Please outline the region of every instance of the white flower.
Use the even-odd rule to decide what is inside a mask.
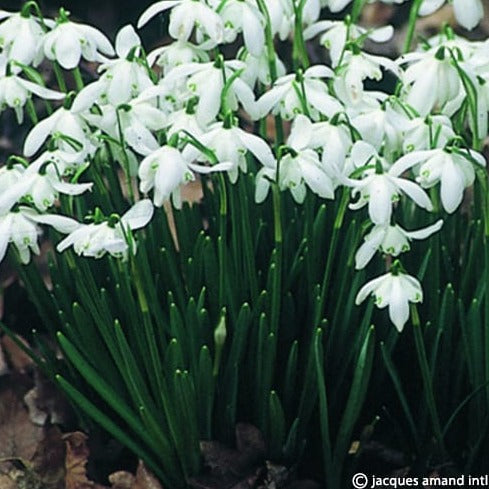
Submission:
[[[0,10],[0,47],[9,60],[15,60],[23,64],[28,65],[32,64],[37,65],[42,61],[42,42],[44,33],[38,19],[33,16],[24,16],[21,12],[17,13],[13,13]]]
[[[38,255],[40,251],[38,243],[38,238],[41,233],[38,223],[48,224],[52,226],[60,232],[71,232],[76,221],[62,216],[47,214],[39,214],[32,209],[24,206],[20,206],[17,211],[4,214],[0,214],[0,263],[5,256],[8,244],[12,243],[18,251],[20,260],[23,264],[27,264],[30,260],[31,252]]]
[[[153,4],[143,12],[138,21],[137,27],[141,28],[152,18],[165,10],[172,9],[170,17],[169,34],[175,39],[184,41],[188,41],[195,26],[197,26],[197,30],[208,37],[212,43],[209,47],[213,47],[222,42],[223,38],[224,26],[221,17],[204,2],[197,0],[163,0]]]
[[[199,138],[199,142],[212,151],[219,162],[226,162],[232,165],[228,171],[229,176],[232,183],[237,181],[239,168],[245,173],[247,168],[246,159],[246,154],[249,150],[261,164],[271,167],[275,165],[275,159],[269,146],[262,138],[236,127],[225,127],[224,123],[218,122],[208,128],[206,132]],[[192,145],[187,145],[183,152],[183,157],[188,161],[193,161],[195,160],[203,162],[208,161],[206,156]]]
[[[56,100],[60,100],[64,98],[65,94],[44,87],[22,78],[13,69],[11,74],[7,74],[7,65],[8,61],[4,55],[0,55],[0,110],[5,105],[15,110],[17,120],[20,125],[23,121],[23,108],[30,95],[34,94],[44,99]]]
[[[184,158],[179,150],[173,147],[166,145],[147,156],[143,160],[139,168],[138,175],[140,179],[140,191],[145,194],[154,188],[153,199],[154,205],[158,207],[162,206],[164,202],[172,198],[173,203],[176,208],[181,208],[180,186],[191,181],[195,180],[194,170],[204,173],[227,170],[232,166],[228,163],[218,164],[211,167],[205,167],[191,164]]]
[[[77,115],[62,107],[48,117],[35,125],[29,133],[24,143],[24,154],[29,157],[35,154],[50,135],[56,138],[57,147],[62,150],[69,153],[78,153],[83,151],[90,153],[95,150],[89,137],[90,131],[86,123]]]
[[[385,172],[384,167],[388,165],[377,154],[374,148],[367,143],[360,141],[353,146],[351,157],[357,167],[368,165],[376,166],[364,171],[364,177],[360,180],[350,180],[349,184],[353,187],[352,196],[360,194],[358,201],[349,205],[351,209],[359,209],[368,204],[369,217],[374,224],[388,224],[391,219],[393,203],[398,201],[403,192],[419,206],[430,211],[432,210],[432,204],[426,192],[417,184],[409,180],[398,177],[404,172],[419,162],[424,156],[424,152],[409,154],[401,158]]]
[[[214,121],[221,107],[222,92],[228,79],[238,70],[242,70],[245,66],[243,62],[236,60],[204,63],[190,63],[176,67],[165,77],[164,81],[167,86],[175,85],[185,80],[189,99],[197,94],[199,98],[196,108],[196,116],[200,124],[204,125]],[[243,107],[251,116],[255,115],[255,103],[253,91],[241,78],[236,77],[230,86],[227,94],[226,103],[227,110],[237,111],[239,101]],[[223,67],[218,65],[223,63]]]
[[[256,103],[257,108],[256,119],[265,117],[271,110],[274,115],[280,113],[283,118],[289,120],[293,118],[299,113],[303,113],[308,110],[313,119],[318,119],[320,114],[332,117],[337,113],[342,111],[343,107],[336,99],[329,94],[327,85],[320,79],[332,77],[333,73],[331,69],[322,65],[317,65],[309,68],[302,74],[291,74],[278,78],[271,90],[264,94]],[[305,107],[299,95],[304,97],[307,107]]]
[[[381,80],[383,76],[381,68],[387,69],[399,77],[400,69],[392,60],[379,56],[375,56],[362,52],[355,54],[347,50],[344,55],[342,64],[338,69],[334,84],[335,89],[338,96],[347,106],[359,104],[363,99],[364,88],[363,83],[365,79]]]
[[[315,150],[310,148],[312,133],[312,125],[309,119],[303,115],[299,115],[294,121],[287,143],[291,150],[280,160],[279,185],[281,189],[289,189],[297,203],[302,203],[306,195],[306,184],[314,193],[323,198],[334,199],[334,186],[332,178],[321,162],[318,154]]]
[[[84,87],[78,94],[72,106],[73,112],[79,112],[90,108],[94,103],[109,104],[116,106],[129,102],[132,98],[136,97],[143,91],[153,85],[147,69],[137,58],[140,52],[141,41],[131,25],[127,25],[118,32],[115,45],[118,58],[113,60],[108,60],[99,67],[99,72],[103,73],[100,79]]]
[[[91,62],[98,62],[106,60],[100,53],[112,56],[114,51],[110,42],[105,35],[95,28],[91,26],[76,23],[68,21],[65,15],[51,31],[47,33],[44,39],[43,49],[46,57],[51,60],[56,60],[64,69],[68,70],[73,69],[78,66],[81,57]]]
[[[481,0],[453,0],[453,6],[456,19],[462,26],[469,30],[473,29],[482,19],[484,15],[484,9]],[[424,0],[420,9],[420,15],[429,15],[442,6],[445,2],[445,0]]]
[[[252,88],[256,85],[258,79],[262,84],[267,85],[271,84],[271,79],[269,62],[267,52],[264,50],[260,56],[254,56],[249,53],[248,52],[243,60],[246,64],[246,67],[240,77]],[[284,76],[286,72],[283,62],[275,55],[275,63],[278,78]]]
[[[433,186],[440,182],[441,186],[440,194],[443,207],[449,213],[453,213],[462,202],[464,189],[472,185],[474,181],[475,177],[474,163],[484,166],[486,163],[484,157],[480,154],[471,150],[464,151],[460,150],[456,150],[448,151],[444,149],[437,149],[430,151],[418,152],[414,152],[413,155],[419,154],[422,158],[417,161],[421,163],[417,180],[423,187],[428,188]]]
[[[265,45],[265,35],[264,30],[265,20],[253,1],[249,0],[227,0],[219,14],[223,20],[224,26],[224,42],[231,43],[235,41],[238,33],[243,32],[244,43],[249,53],[255,56],[259,56],[263,52]]]
[[[209,56],[207,52],[201,48],[187,41],[178,40],[168,45],[157,48],[148,54],[147,59],[149,65],[151,66],[156,62],[157,65],[163,68],[163,75],[167,75],[174,67],[184,64],[195,62],[209,62]]]
[[[136,249],[136,243],[130,232],[143,227],[151,220],[154,210],[151,200],[145,199],[138,202],[121,217],[114,219],[112,215],[108,221],[96,223],[86,224],[76,223],[74,230],[70,231],[70,234],[58,244],[56,248],[59,253],[71,246],[78,255],[99,258],[108,253],[115,257],[121,257],[126,260],[131,245],[131,253],[135,255]]]
[[[403,330],[405,324],[409,318],[409,302],[414,303],[422,302],[423,298],[423,294],[421,286],[417,279],[404,273],[395,272],[390,272],[382,276],[375,278],[363,286],[357,295],[355,303],[358,305],[362,302],[371,294],[375,296],[375,303],[377,307],[382,308],[389,306],[389,317],[399,332]]]
[[[426,52],[417,52],[404,55],[398,60],[399,65],[408,62],[412,62],[402,76],[402,80],[408,91],[406,102],[418,111],[420,115],[424,116],[430,113],[435,108],[443,110],[445,104],[450,101],[456,98],[459,93],[462,89],[462,86],[458,72],[452,61],[448,52],[442,47],[435,47]]]
[[[398,128],[403,132],[402,138],[403,142],[402,146],[405,153],[415,150],[426,150],[438,147],[443,147],[455,136],[450,119],[446,116],[442,115],[434,115],[436,116],[418,117],[407,121]]]
[[[267,8],[271,22],[272,34],[274,35],[278,34],[280,39],[283,41],[289,37],[294,25],[294,12],[292,2],[289,0],[267,0]]]
[[[375,225],[369,234],[365,236],[364,242],[357,251],[355,257],[356,269],[362,269],[369,263],[377,250],[395,257],[402,253],[410,250],[409,240],[420,240],[425,239],[440,230],[443,224],[441,219],[434,224],[424,228],[414,231],[408,231],[397,225]]]
[[[379,43],[385,42],[392,38],[394,31],[392,26],[386,26],[376,29],[372,29],[368,30],[354,24],[347,24],[342,21],[336,21],[324,20],[316,23],[308,27],[304,32],[304,37],[306,40],[311,39],[317,35],[323,33],[320,38],[320,43],[330,51],[330,55],[333,67],[337,66],[344,51],[347,41],[353,41],[363,36],[367,37],[373,41]]]

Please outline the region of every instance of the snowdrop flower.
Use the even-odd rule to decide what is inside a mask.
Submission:
[[[244,43],[249,53],[255,56],[259,56],[264,51],[265,43],[265,35],[264,31],[265,21],[261,13],[252,0],[227,0],[219,13],[224,22],[224,42],[231,43],[235,41],[238,33],[243,32]]]
[[[184,64],[195,62],[209,62],[209,55],[205,50],[187,41],[178,40],[168,45],[158,48],[148,54],[147,59],[149,66],[152,66],[155,62],[159,67],[163,68],[163,75],[167,75],[174,67]]]
[[[381,80],[383,76],[381,68],[387,69],[399,77],[400,72],[399,67],[390,59],[380,56],[375,56],[362,52],[354,53],[347,51],[344,55],[343,63],[338,68],[334,84],[335,89],[338,96],[347,106],[359,104],[363,99],[364,88],[363,83],[365,79]]]
[[[9,242],[13,244],[17,250],[21,263],[26,264],[30,261],[31,253],[39,255],[40,251],[38,239],[41,232],[38,223],[49,224],[58,231],[64,233],[69,232],[74,228],[74,220],[65,217],[49,214],[39,214],[32,209],[21,205],[17,210],[0,215],[0,263],[5,256]]]
[[[166,145],[147,156],[143,159],[139,168],[138,175],[140,179],[140,191],[145,194],[154,188],[153,199],[154,205],[158,207],[162,206],[164,202],[171,198],[173,203],[176,208],[181,208],[180,186],[196,179],[192,169],[203,173],[207,173],[217,171],[229,170],[232,165],[225,163],[220,163],[211,167],[206,167],[189,163],[182,155],[179,150],[169,145]]]
[[[360,195],[358,201],[350,204],[350,208],[356,210],[368,205],[369,217],[374,224],[384,225],[390,223],[393,203],[399,200],[401,194],[404,193],[419,206],[427,210],[432,211],[432,204],[426,192],[417,184],[399,176],[421,160],[425,154],[409,154],[401,158],[385,172],[384,167],[388,165],[378,155],[373,147],[367,143],[360,141],[353,146],[351,157],[357,167],[361,167],[365,165],[375,165],[375,169],[371,168],[366,170],[361,180],[350,180],[349,184],[353,187],[352,196]]]
[[[23,110],[24,105],[33,93],[43,99],[56,100],[60,100],[64,98],[65,94],[52,90],[22,78],[14,71],[18,70],[11,70],[11,73],[7,73],[7,67],[8,63],[5,55],[0,55],[0,111],[5,105],[15,110],[18,123],[22,124],[24,115]]]
[[[59,243],[56,248],[59,253],[72,246],[76,254],[90,257],[99,258],[107,253],[117,258],[127,259],[129,249],[132,255],[136,253],[136,243],[129,232],[146,226],[153,216],[154,209],[150,200],[145,199],[138,202],[121,217],[111,216],[108,220],[101,222],[96,222],[89,224],[82,224],[75,221],[75,229],[70,232],[70,234]]]
[[[352,24],[348,24],[343,21],[336,21],[324,20],[316,23],[308,27],[304,32],[304,39],[309,40],[321,33],[320,42],[324,47],[330,51],[330,55],[333,67],[338,66],[346,45],[347,41],[354,41],[363,36],[365,36],[375,42],[380,43],[386,42],[392,38],[394,31],[393,26],[386,26],[376,29],[368,29]]]
[[[290,135],[287,141],[290,151],[282,158],[280,162],[279,185],[281,189],[289,189],[295,201],[301,204],[304,200],[306,195],[306,184],[314,193],[323,198],[334,199],[334,185],[331,177],[321,163],[318,153],[314,150],[310,148],[312,132],[310,119],[300,114],[294,121]]]
[[[278,35],[282,41],[286,40],[292,32],[294,25],[294,11],[292,3],[290,0],[267,0],[267,7],[271,23],[272,35]]]
[[[453,0],[453,6],[456,19],[462,26],[469,30],[471,30],[479,24],[485,14],[481,0]],[[420,15],[429,15],[441,7],[445,2],[445,0],[424,0],[420,9]]]
[[[415,52],[404,55],[398,60],[398,64],[411,63],[401,78],[405,87],[409,88],[405,101],[414,108],[420,115],[424,116],[430,113],[435,108],[442,110],[445,104],[453,99],[455,99],[462,89],[462,86],[458,72],[451,59],[449,54],[445,52],[445,47],[431,49],[427,52]]]
[[[429,151],[411,153],[416,157],[416,153],[422,157],[417,161],[420,163],[418,181],[424,188],[429,188],[440,182],[441,186],[440,192],[442,205],[446,212],[453,213],[462,202],[464,189],[472,185],[474,181],[475,177],[474,163],[483,166],[486,164],[484,157],[480,154],[474,151],[470,150],[465,151],[453,149],[449,151],[446,149],[437,149]]]
[[[389,317],[399,332],[402,332],[405,324],[409,318],[409,303],[418,303],[423,301],[423,294],[421,286],[418,280],[407,274],[394,270],[386,274],[372,280],[363,286],[358,293],[355,301],[358,306],[361,303],[370,295],[375,295],[375,303],[378,308],[384,308],[389,306]]]
[[[218,114],[221,107],[222,92],[228,79],[238,70],[242,70],[245,66],[243,62],[237,60],[225,61],[219,59],[215,62],[203,63],[190,63],[176,67],[164,78],[166,86],[172,86],[186,80],[186,85],[188,92],[188,99],[198,95],[199,99],[196,107],[196,116],[200,123],[204,125],[213,121]],[[255,116],[255,103],[253,91],[242,79],[236,77],[230,86],[227,94],[226,105],[227,109],[234,111],[238,109],[238,100],[251,116]]]
[[[199,139],[205,130],[205,126],[201,125],[197,119],[195,112],[192,108],[189,107],[181,110],[171,112],[168,116],[165,128],[168,140],[175,134],[178,134],[184,130],[192,136]]]
[[[284,119],[289,120],[299,113],[303,113],[306,109],[314,119],[318,119],[320,114],[332,117],[337,113],[342,111],[342,105],[333,97],[329,94],[327,85],[320,79],[332,77],[333,73],[331,69],[322,65],[316,65],[309,68],[303,73],[286,75],[277,79],[271,90],[264,94],[256,103],[257,112],[256,119],[262,118],[267,115],[270,111],[274,114],[280,114]],[[308,107],[305,107],[298,94],[301,92]]]
[[[364,242],[357,251],[355,256],[356,270],[361,269],[365,267],[374,256],[375,252],[379,250],[386,254],[396,257],[402,253],[410,250],[410,240],[421,240],[427,238],[440,230],[443,224],[443,220],[439,220],[435,223],[427,227],[414,231],[408,231],[397,225],[375,225],[369,234],[364,238]]]
[[[69,195],[79,195],[91,189],[93,185],[92,183],[70,183],[63,181],[61,177],[64,168],[58,168],[55,160],[50,159],[51,154],[49,152],[44,154],[29,166],[24,173],[22,179],[29,180],[30,184],[25,191],[24,196],[35,205],[38,210],[45,211],[54,204],[60,194]]]
[[[241,169],[245,173],[247,169],[246,158],[247,151],[253,154],[258,161],[265,166],[271,167],[275,165],[275,159],[269,146],[264,140],[257,136],[241,129],[230,124],[218,122],[210,126],[205,133],[199,138],[199,142],[212,151],[219,162],[228,162],[232,165],[228,171],[229,176],[232,183],[236,183],[238,176],[238,170]],[[192,161],[197,160],[203,162],[207,161],[207,157],[201,153],[198,149],[191,145],[187,145],[183,152],[183,157],[188,161]]]
[[[110,42],[104,34],[95,28],[91,26],[75,23],[68,20],[67,15],[64,9],[60,9],[60,17],[56,25],[51,31],[47,33],[44,39],[43,48],[45,56],[52,61],[56,60],[64,69],[69,70],[73,69],[78,66],[81,57],[91,62],[98,62],[106,60],[100,53],[111,56],[115,53]]]
[[[44,35],[43,29],[40,24],[38,18],[22,12],[14,13],[0,10],[0,47],[9,60],[14,60],[26,65],[33,64],[37,66],[42,60],[42,42]]]
[[[418,117],[404,122],[399,128],[403,132],[402,136],[403,142],[402,146],[405,153],[415,150],[426,150],[438,147],[443,147],[455,136],[450,119],[445,114],[425,117]]]
[[[195,26],[203,34],[208,37],[211,42],[207,47],[210,48],[222,42],[223,39],[224,27],[222,19],[215,11],[204,2],[199,0],[163,0],[153,4],[143,12],[138,21],[137,27],[141,28],[152,18],[165,10],[172,9],[170,17],[169,32],[170,36],[181,41],[188,41]]]
[[[73,111],[78,112],[88,109],[95,103],[110,104],[117,106],[128,102],[147,88],[154,86],[146,67],[141,64],[137,57],[140,51],[141,41],[131,25],[127,25],[118,32],[115,45],[118,58],[114,60],[109,60],[99,67],[99,72],[103,73],[100,79],[84,87],[78,94],[73,104]]]
[[[241,77],[251,88],[255,87],[257,81],[259,81],[265,85],[270,85],[272,80],[271,79],[269,61],[266,51],[264,51],[258,56],[254,56],[248,52],[243,60],[246,65]],[[286,72],[283,62],[275,55],[275,63],[278,78],[284,76]]]
[[[48,117],[40,122],[32,128],[27,137],[24,144],[24,152],[25,156],[29,157],[35,154],[50,135],[56,138],[58,148],[69,153],[77,153],[81,152],[92,153],[95,149],[90,138],[90,131],[87,125],[79,115],[74,114],[63,107],[61,107]]]

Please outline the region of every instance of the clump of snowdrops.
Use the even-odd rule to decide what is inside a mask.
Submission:
[[[445,1],[412,1],[403,52],[396,60],[368,53],[364,46],[388,42],[394,34],[392,26],[364,27],[358,25],[365,0],[161,0],[140,14],[137,30],[162,18],[169,35],[168,42],[148,53],[132,24],[119,29],[114,44],[97,28],[74,22],[63,8],[56,19],[45,18],[34,1],[26,2],[20,12],[0,12],[0,97],[2,109],[13,108],[19,123],[32,123],[20,154],[11,156],[0,169],[0,261],[8,255],[18,269],[48,333],[59,343],[65,358],[61,361],[38,330],[32,355],[83,412],[146,461],[168,487],[183,487],[200,469],[199,439],[231,440],[236,420],[253,421],[265,434],[271,459],[296,464],[317,446],[328,487],[339,488],[354,461],[347,453],[360,422],[373,428],[379,418],[384,373],[389,374],[412,453],[421,453],[426,423],[432,431],[435,458],[454,458],[445,440],[456,418],[469,404],[481,420],[487,412],[489,369],[488,297],[489,225],[486,162],[481,153],[488,131],[489,43],[464,39],[445,25],[434,38],[417,41],[415,20],[440,8]],[[392,356],[401,331],[412,324],[413,354],[424,394],[419,427],[401,379],[404,367],[396,368]],[[459,338],[465,343],[453,363],[459,370],[454,396],[437,404],[440,344],[449,352]],[[452,1],[456,19],[466,30],[476,27],[483,15],[481,0]],[[53,244],[48,263],[53,286],[47,289],[31,257],[40,253],[40,241]],[[38,68],[43,63],[51,65],[57,86],[47,88]],[[308,44],[321,44],[324,62],[311,64]],[[382,358],[375,357],[374,318],[382,340]],[[187,187],[202,195],[195,203],[185,198]],[[388,308],[389,328],[384,312],[372,316],[374,308]],[[97,77],[82,69],[97,64]]]

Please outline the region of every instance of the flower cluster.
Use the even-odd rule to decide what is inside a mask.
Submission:
[[[460,207],[465,189],[473,184],[476,171],[486,163],[479,150],[488,131],[489,63],[487,42],[471,42],[456,36],[450,29],[396,60],[367,53],[362,46],[367,38],[379,43],[392,38],[392,26],[370,29],[356,25],[349,16],[343,21],[320,20],[321,10],[337,13],[352,3],[347,0],[304,0],[299,8],[293,0],[162,0],[149,7],[138,20],[140,29],[158,14],[169,11],[169,34],[175,41],[146,55],[139,36],[131,24],[120,29],[114,45],[97,29],[73,22],[62,8],[56,20],[45,19],[31,1],[20,13],[0,12],[0,102],[16,110],[17,118],[22,123],[24,105],[34,124],[25,141],[23,157],[12,157],[0,172],[0,260],[11,242],[24,263],[29,262],[30,252],[39,253],[40,225],[49,225],[68,236],[57,245],[60,252],[71,246],[80,255],[100,257],[107,253],[124,259],[137,251],[133,231],[149,224],[154,209],[171,199],[176,208],[181,206],[180,187],[200,174],[225,173],[234,185],[252,157],[260,167],[256,173],[256,203],[264,202],[271,187],[290,192],[297,203],[303,203],[309,191],[324,199],[336,199],[341,189],[350,194],[352,211],[366,207],[371,226],[356,254],[356,269],[365,268],[377,252],[395,258],[410,249],[410,241],[427,238],[442,227],[441,219],[422,229],[406,230],[398,220],[401,199],[427,212],[435,211],[431,198],[439,193],[442,208],[450,215]],[[67,216],[74,197],[92,189],[96,167],[106,153],[126,178],[129,208],[122,216],[98,210],[89,215],[89,225]],[[397,260],[389,272],[363,286],[357,297],[357,304],[373,293],[380,308],[388,305],[391,319],[400,332],[409,317],[409,303],[422,301],[421,283],[407,274]],[[473,29],[483,15],[481,0],[453,1],[455,16],[465,28]],[[274,51],[274,36],[283,40],[293,35],[295,69],[290,73]],[[275,116],[276,136],[271,145],[265,130],[256,135],[240,127],[240,123],[266,120]],[[329,63],[310,66],[304,42],[318,37]],[[59,90],[46,89],[36,68],[45,59],[53,63]],[[78,67],[82,60],[99,63],[98,78],[85,85]],[[395,79],[395,89],[389,93],[369,88],[388,74]],[[241,35],[243,47],[230,59],[225,59],[218,47],[236,42]],[[38,122],[32,94],[45,100],[48,116]],[[418,13],[427,15],[443,5],[444,0],[424,0]],[[77,95],[68,94],[64,74],[71,70],[77,86]],[[292,121],[290,132],[284,136],[284,121]],[[64,100],[54,111],[48,100]],[[470,145],[465,134],[473,136]]]

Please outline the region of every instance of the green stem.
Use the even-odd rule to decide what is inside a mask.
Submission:
[[[343,193],[333,227],[333,230],[329,247],[327,260],[320,293],[320,297],[314,320],[315,325],[319,325],[325,305],[327,293],[329,286],[329,282],[332,270],[335,253],[340,231],[342,227],[349,199],[349,191],[346,187],[343,191]]]
[[[77,91],[81,91],[84,87],[84,83],[83,80],[79,67],[77,67],[72,71]]]
[[[351,15],[351,19],[353,23],[357,22],[359,18],[363,8],[366,2],[366,0],[355,0],[352,8]]]
[[[446,453],[443,440],[443,434],[437,410],[429,364],[428,361],[422,333],[420,321],[416,306],[412,304],[411,309],[412,322],[414,333],[415,344],[419,365],[421,371],[425,396],[429,411],[435,436],[442,454]]]
[[[272,187],[273,202],[274,222],[275,262],[275,272],[273,278],[272,303],[271,308],[271,329],[272,333],[277,333],[279,325],[281,305],[282,289],[283,248],[283,236],[281,210],[281,195],[278,183],[274,183]]]
[[[33,125],[36,125],[39,121],[35,107],[35,106],[31,98],[28,98],[26,104],[26,110],[30,118]]]
[[[220,220],[219,229],[220,238],[218,244],[219,266],[219,304],[220,308],[225,308],[226,264],[227,259],[226,254],[227,248],[226,244],[227,240],[227,210],[228,208],[226,183],[223,174],[219,172],[219,187],[220,199],[219,216]]]
[[[295,21],[294,33],[293,46],[293,54],[294,66],[297,70],[300,64],[306,70],[310,65],[309,59],[307,51],[303,34],[303,30],[302,26],[303,22],[303,11],[306,0],[300,0],[298,7],[294,1]]]
[[[56,60],[53,63],[53,67],[58,86],[61,91],[67,93],[68,91],[64,76],[59,64]]]
[[[116,112],[117,121],[119,136],[119,141],[122,153],[123,153],[123,157],[124,173],[125,171],[127,189],[130,197],[130,201],[133,203],[135,202],[135,198],[132,183],[132,179],[130,173],[130,164],[126,149],[125,139],[124,138],[120,116],[119,109],[117,109]]]
[[[410,51],[411,46],[415,30],[416,23],[421,5],[424,0],[414,0],[410,12],[409,16],[408,29],[405,40],[403,49],[403,53],[406,53]]]

